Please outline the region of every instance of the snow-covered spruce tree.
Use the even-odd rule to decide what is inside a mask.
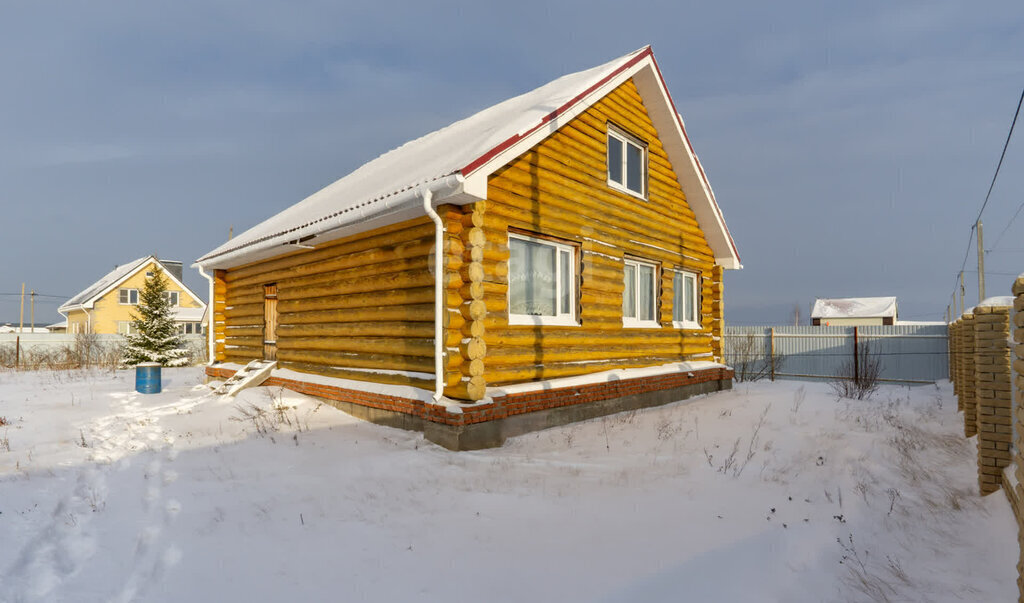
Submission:
[[[189,353],[173,319],[170,301],[165,294],[167,290],[167,280],[160,268],[156,266],[152,275],[146,279],[132,322],[135,333],[126,335],[126,340],[122,357],[122,365],[133,366],[145,362],[157,362],[164,366],[186,366],[189,362]]]

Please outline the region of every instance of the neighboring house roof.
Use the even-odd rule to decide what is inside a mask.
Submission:
[[[619,85],[633,78],[686,195],[719,265],[729,268],[741,268],[739,256],[705,174],[693,150],[649,46],[588,70],[568,75],[401,146],[369,162],[353,172],[276,215],[233,238],[198,259],[195,264],[206,268],[226,268],[288,252],[291,245],[317,238],[324,241],[423,215],[423,195],[429,189],[435,202],[464,204],[487,198],[487,177],[571,120]]]
[[[46,326],[46,328],[51,329],[67,329],[67,320],[57,322]]]
[[[19,327],[18,325],[10,324],[6,324],[4,325],[0,325],[0,333],[20,333],[24,332],[29,333],[47,333],[50,331],[45,327],[35,327],[34,330],[31,326]]]
[[[152,261],[161,262],[157,257],[150,255],[116,267],[100,279],[60,306],[57,311],[63,314],[73,310],[92,308],[95,302],[129,278],[143,269]],[[164,272],[165,276],[193,298],[205,309],[205,305],[199,297],[181,281],[176,278],[171,272],[165,269]]]
[[[811,313],[811,318],[856,318],[895,317],[897,312],[897,297],[866,297],[864,298],[833,298],[829,299],[821,298],[816,300]]]

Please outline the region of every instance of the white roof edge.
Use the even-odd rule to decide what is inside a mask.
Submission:
[[[195,261],[192,266],[207,269],[235,266],[279,254],[278,248],[300,241],[308,245],[315,239],[326,241],[335,238],[330,234],[349,225],[393,214],[399,214],[406,210],[417,208],[422,215],[422,198],[426,189],[432,192],[434,206],[443,201],[452,201],[455,197],[461,204],[482,198],[464,199],[463,177],[459,174],[452,174],[418,186],[408,188],[396,194],[377,198],[357,206],[344,209],[329,219],[323,219],[296,229],[274,235],[238,248],[227,250],[221,253],[209,253]]]

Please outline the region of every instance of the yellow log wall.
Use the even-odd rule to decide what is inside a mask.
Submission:
[[[722,357],[723,275],[687,201],[635,87],[631,80],[490,177],[487,200],[461,207],[438,207],[445,225],[444,300],[445,394],[461,400],[481,400],[487,386],[694,359],[718,359]],[[433,224],[424,217],[215,274],[214,328],[217,359],[241,363],[262,356],[263,285],[278,284],[278,358],[281,366],[295,370],[380,382],[405,383],[433,389]],[[508,317],[508,234],[510,227],[577,243],[578,327],[509,326]],[[648,143],[648,199],[640,199],[609,187],[606,172],[606,130],[610,121]],[[657,328],[624,328],[622,319],[623,259],[626,255],[656,263],[661,271]],[[684,269],[701,274],[701,328],[684,330],[672,327],[673,269]],[[424,373],[411,379],[388,371]]]
[[[487,318],[473,317],[486,344],[485,375],[488,385],[583,374],[609,369],[647,366],[682,360],[722,357],[722,269],[713,265],[713,255],[688,203],[633,82],[629,81],[489,178],[487,206],[475,223],[484,242],[481,257],[505,263],[509,256],[507,242],[509,227],[578,243],[579,327],[509,326],[507,310],[508,275],[486,271],[480,290]],[[660,329],[624,328],[622,319],[623,255],[658,263],[662,273],[658,312]],[[648,143],[649,181],[646,201],[614,189],[607,184],[606,147],[608,121]],[[685,330],[672,327],[673,268],[698,272],[702,277],[701,329]]]
[[[263,286],[277,283],[279,318],[276,340],[280,367],[358,380],[414,385],[433,390],[433,361],[434,311],[433,267],[434,224],[425,217],[316,246],[313,250],[301,250],[215,274],[214,329],[217,359],[243,363],[263,355]],[[462,246],[456,241],[445,246],[459,255],[449,255],[446,271],[447,298],[457,305]],[[448,366],[447,380],[457,385],[460,375],[457,356]],[[460,329],[464,320],[455,311],[445,316],[448,329]],[[453,335],[446,344],[457,347],[460,339]],[[397,373],[423,373],[412,377]]]

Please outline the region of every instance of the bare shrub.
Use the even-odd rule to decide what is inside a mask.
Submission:
[[[301,431],[301,426],[295,407],[289,405],[284,402],[281,388],[264,388],[263,392],[269,403],[266,407],[251,402],[236,404],[235,409],[235,415],[230,419],[239,422],[251,422],[259,435],[265,435],[278,431],[284,426],[297,428]]]
[[[858,345],[856,362],[852,360],[845,361],[841,367],[838,374],[829,380],[829,388],[840,398],[863,400],[869,398],[880,387],[881,360],[878,354],[872,351],[869,343],[865,342]]]
[[[734,368],[734,379],[738,382],[757,381],[771,377],[773,370],[779,372],[784,362],[784,357],[777,353],[772,355],[764,336],[752,333],[742,335],[730,336],[726,338],[724,355],[727,363]]]

